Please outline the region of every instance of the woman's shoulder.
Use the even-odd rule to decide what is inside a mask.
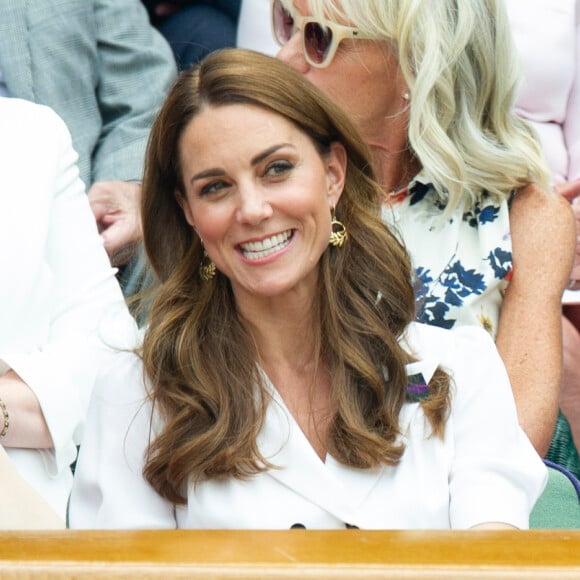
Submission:
[[[424,366],[426,373],[425,378],[428,382],[436,368],[440,366],[455,375],[463,368],[467,367],[474,362],[488,357],[490,353],[496,353],[495,343],[489,333],[478,326],[472,325],[457,326],[451,329],[446,329],[413,321],[409,326],[405,335],[405,342],[409,353],[416,358],[419,364]]]
[[[111,403],[123,405],[142,401],[146,396],[146,391],[141,357],[133,350],[116,350],[109,355],[106,362],[97,375],[93,397],[100,399],[104,403]]]
[[[407,327],[405,335],[409,342],[416,344],[427,344],[432,345],[439,351],[445,351],[451,343],[461,342],[467,339],[480,340],[492,340],[489,333],[485,332],[481,327],[468,325],[462,326],[457,326],[451,329],[444,328],[419,322],[411,322]],[[443,341],[443,345],[439,346]]]
[[[65,123],[62,119],[53,109],[48,106],[18,98],[0,97],[0,117],[4,128],[11,126],[18,127],[16,134],[21,134],[26,131],[29,141],[31,135],[27,131],[29,127],[34,130],[35,137],[41,136],[44,126],[59,127],[65,127]]]
[[[574,229],[574,217],[568,201],[562,196],[552,189],[547,190],[536,184],[532,183],[517,191],[511,203],[510,218],[510,224],[513,232],[514,227],[523,226],[536,226],[540,231],[551,230],[555,227],[562,227],[569,229]]]
[[[450,330],[414,323],[410,329],[409,340],[413,347],[411,352],[419,362],[413,364],[415,372],[421,372],[427,384],[438,366],[451,376],[452,396],[451,414],[454,423],[463,421],[468,415],[463,414],[467,412],[472,413],[484,407],[492,409],[497,405],[505,406],[501,413],[513,414],[514,422],[517,423],[513,395],[505,366],[489,333],[479,327],[471,325],[459,326]]]
[[[71,135],[64,121],[54,110],[47,106],[16,98],[0,97],[0,150],[3,157],[8,157],[11,161],[3,171],[3,180],[9,179],[13,175],[17,175],[23,179],[21,166],[34,167],[34,171],[28,175],[23,175],[27,180],[44,178],[50,180],[46,175],[55,171],[58,166],[55,159],[62,155],[73,156],[76,160],[76,153],[73,149]]]

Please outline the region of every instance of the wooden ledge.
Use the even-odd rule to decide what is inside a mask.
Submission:
[[[580,531],[559,530],[450,532],[394,531],[319,531],[291,530],[287,531],[116,531],[0,532],[0,578],[55,579],[106,579],[181,578],[210,580],[317,579],[403,579],[407,580],[532,579],[537,580],[580,579]]]

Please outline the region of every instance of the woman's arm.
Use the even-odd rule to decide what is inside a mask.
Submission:
[[[96,227],[76,164],[77,156],[72,147],[70,135],[63,121],[47,108],[31,105],[27,116],[33,119],[38,133],[34,147],[29,148],[31,164],[40,175],[28,184],[36,197],[31,200],[31,212],[46,207],[35,222],[27,220],[46,232],[38,243],[43,245],[43,254],[30,253],[43,264],[33,264],[45,273],[41,283],[50,287],[38,291],[38,299],[43,301],[41,313],[47,315],[30,327],[38,334],[26,341],[26,348],[18,347],[3,353],[3,362],[14,371],[1,378],[0,396],[5,402],[12,421],[2,445],[9,447],[52,447],[57,470],[66,469],[76,453],[75,445],[80,441],[87,406],[97,371],[110,354],[107,341],[114,345],[115,335],[133,330],[133,324]],[[25,216],[14,215],[13,220],[25,219]]]
[[[6,434],[0,441],[3,447],[35,448],[44,449],[53,448],[53,442],[38,400],[28,385],[14,371],[10,370],[0,377],[0,398],[5,405],[8,419],[8,425],[4,413],[0,413],[0,430],[6,429]]]
[[[556,421],[562,373],[561,295],[568,282],[574,258],[576,238],[575,222],[568,203],[559,195],[546,192],[531,184],[515,195],[510,214],[513,260],[513,275],[505,295],[500,318],[496,344],[508,372],[516,403],[520,423],[538,452],[543,456],[548,450]]]

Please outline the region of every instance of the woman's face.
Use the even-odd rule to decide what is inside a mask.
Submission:
[[[331,229],[331,208],[340,200],[346,168],[346,154],[341,144],[334,144],[329,155],[321,156],[308,136],[280,115],[254,106],[235,104],[204,109],[186,128],[180,142],[180,158],[186,192],[185,200],[178,196],[187,220],[201,238],[207,253],[218,269],[229,278],[238,300],[245,295],[274,297],[299,288],[308,288],[314,291],[319,259],[328,246]]]
[[[310,67],[303,54],[301,30],[297,30],[290,40],[282,47],[277,56],[291,65],[326,93],[353,118],[364,135],[369,139],[376,131],[381,132],[385,121],[399,114],[406,104],[402,98],[407,89],[401,73],[397,59],[392,55],[386,41],[344,39],[340,44],[333,59],[326,68]],[[310,16],[307,0],[294,0],[293,5],[295,13],[305,16]]]

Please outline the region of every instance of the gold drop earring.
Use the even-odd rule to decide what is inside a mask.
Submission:
[[[209,281],[215,277],[216,273],[216,267],[212,260],[209,257],[204,247],[202,262],[200,263],[199,270],[200,278],[205,282]]]
[[[344,224],[338,220],[335,215],[335,207],[333,206],[331,213],[332,220],[331,221],[331,232],[329,241],[329,245],[336,247],[342,247],[347,239],[348,235],[347,230]]]

